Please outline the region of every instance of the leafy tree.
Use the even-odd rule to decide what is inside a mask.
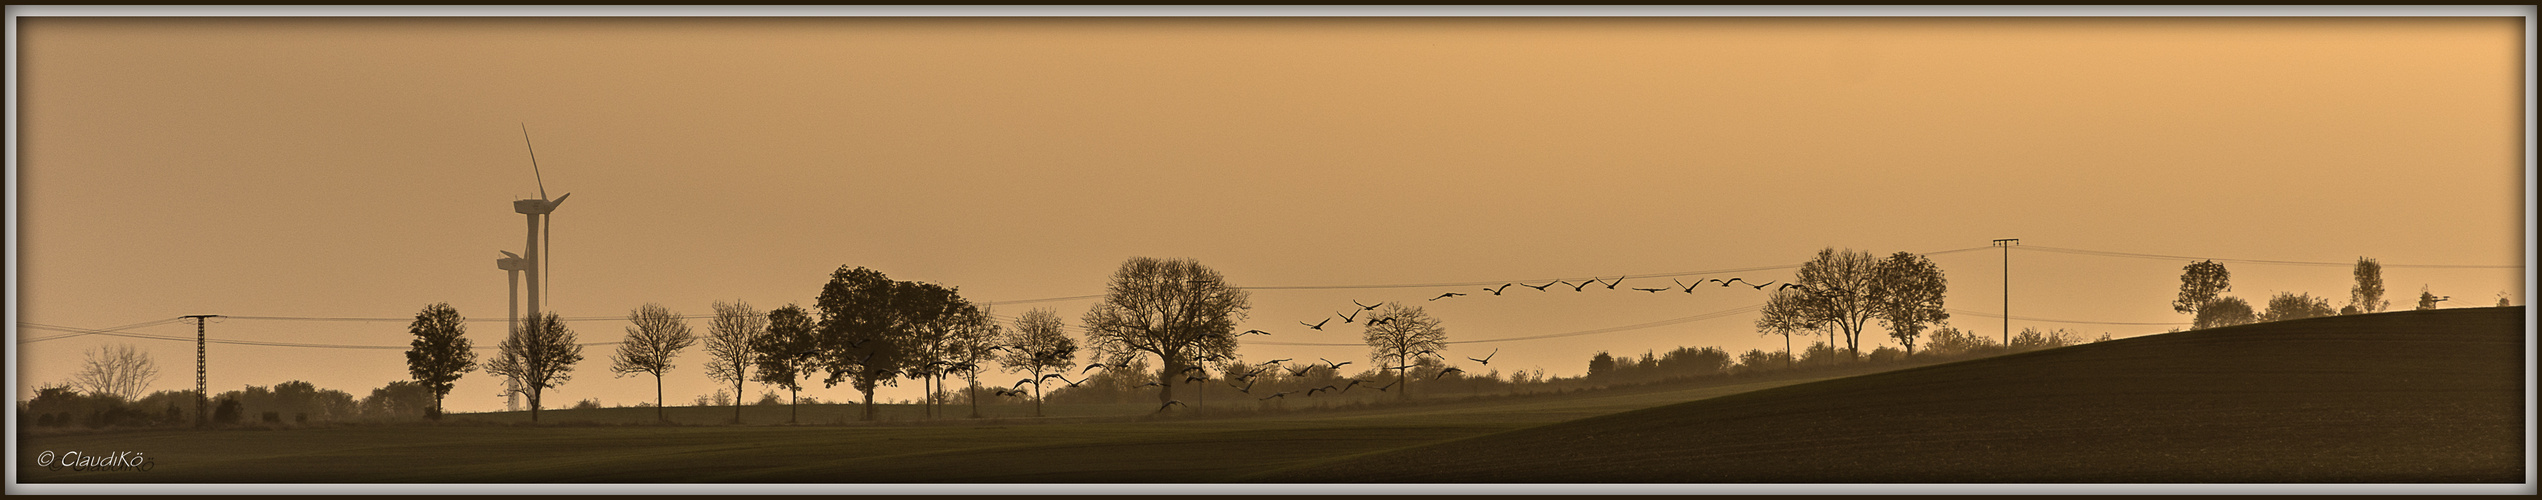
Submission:
[[[642,373],[657,377],[657,420],[668,422],[663,404],[662,375],[674,366],[672,360],[679,352],[695,344],[696,339],[683,316],[658,304],[648,303],[631,311],[628,317],[627,335],[612,358],[612,372],[620,376]]]
[[[1615,375],[1617,368],[1617,363],[1614,357],[1606,351],[1599,351],[1590,361],[1586,378],[1590,380],[1604,380]]]
[[[1035,391],[1035,416],[1042,416],[1043,393],[1042,383],[1046,374],[1064,372],[1075,366],[1075,359],[1078,348],[1076,342],[1065,334],[1062,320],[1055,310],[1045,308],[1028,311],[1016,319],[1005,342],[1009,348],[999,362],[1011,371],[1020,371],[1030,374]]]
[[[391,381],[383,387],[375,389],[358,403],[359,413],[368,419],[396,419],[419,418],[432,408],[434,395],[431,389],[418,382],[407,380]],[[224,398],[235,403],[235,398]]]
[[[874,420],[873,391],[883,385],[897,385],[897,379],[904,375],[924,376],[930,368],[922,358],[932,346],[921,341],[932,331],[941,331],[958,310],[970,306],[951,289],[928,283],[894,281],[876,270],[841,267],[824,287],[816,305],[820,311],[816,350],[828,375],[824,384],[833,386],[846,381],[865,395],[865,420]]]
[[[2434,295],[2429,290],[2427,286],[2423,285],[2421,294],[2418,300],[2416,310],[2431,310],[2436,308],[2437,303],[2450,299],[2450,296],[2441,297]]]
[[[776,385],[788,389],[791,406],[789,422],[795,422],[799,415],[800,395],[803,381],[814,375],[823,362],[818,350],[817,323],[810,312],[797,305],[790,304],[767,313],[766,332],[757,337],[751,345],[755,381]]]
[[[2193,329],[2204,329],[2253,323],[2257,319],[2250,306],[2244,301],[2236,297],[2221,297],[2205,303],[2199,310],[2193,324]]]
[[[520,387],[529,402],[533,424],[538,421],[543,391],[558,387],[569,381],[573,366],[583,360],[582,347],[576,343],[576,335],[556,313],[548,312],[541,318],[534,318],[522,333],[500,344],[497,358],[485,368],[491,374],[516,378],[521,381]]]
[[[2232,291],[2229,282],[2230,274],[2223,265],[2210,260],[2191,264],[2185,267],[2179,297],[2173,304],[2175,311],[2186,314],[2203,314],[2203,307],[2216,300],[2221,292]]]
[[[1942,271],[1924,256],[1906,252],[1899,252],[1875,264],[1873,304],[1883,322],[1891,331],[1890,335],[1905,347],[1905,355],[1911,357],[1917,340],[1926,326],[1937,324],[1950,318],[1943,301],[1947,285]]]
[[[1794,368],[1791,338],[1794,334],[1813,335],[1822,328],[1818,316],[1808,309],[1816,304],[1806,291],[1785,289],[1773,292],[1769,297],[1756,324],[1763,335],[1782,335],[1786,340],[1786,348],[1781,356],[1789,368]]]
[[[71,384],[81,392],[96,396],[108,397],[121,401],[128,401],[141,395],[157,378],[158,370],[148,353],[141,351],[129,344],[117,344],[111,347],[103,346],[88,352],[81,369],[73,377]]]
[[[1162,259],[1139,257],[1127,260],[1111,278],[1104,300],[1090,309],[1081,320],[1088,332],[1088,340],[1099,351],[1120,359],[1137,352],[1157,356],[1163,365],[1157,374],[1160,404],[1173,401],[1174,387],[1182,383],[1182,370],[1203,359],[1232,357],[1238,345],[1232,327],[1247,315],[1250,294],[1227,284],[1219,273],[1191,259]]]
[[[470,341],[465,336],[465,318],[446,303],[437,303],[425,307],[410,325],[409,331],[416,336],[406,354],[410,375],[419,383],[433,392],[432,406],[425,412],[428,418],[438,420],[443,412],[443,401],[463,374],[475,369],[477,356],[472,350]]]
[[[2384,311],[2388,306],[2388,300],[2383,299],[2385,288],[2381,273],[2381,266],[2375,259],[2360,257],[2352,270],[2356,283],[2352,289],[2351,304],[2357,306],[2362,313],[2371,313]]]
[[[718,301],[711,304],[716,314],[710,326],[705,346],[709,359],[706,367],[711,380],[732,382],[734,394],[742,394],[744,384],[749,378],[749,369],[756,363],[757,353],[754,346],[767,329],[768,318],[745,302],[738,301],[731,303]],[[733,423],[741,424],[741,405],[736,403]],[[657,387],[657,401],[660,396]]]
[[[1843,338],[1849,355],[1858,360],[1860,356],[1860,332],[1879,312],[1874,302],[1875,260],[1870,254],[1849,249],[1840,251],[1831,247],[1824,249],[1799,269],[1797,281],[1810,292],[1806,296],[1810,305],[1801,309],[1810,313],[1814,323],[1825,325],[1831,334]]]
[[[2265,311],[2257,317],[2257,321],[2262,322],[2282,321],[2336,315],[2337,311],[2330,308],[2327,298],[2314,298],[2306,294],[2287,293],[2281,292],[2272,298],[2268,303]]]
[[[1419,306],[1405,306],[1396,302],[1386,302],[1367,323],[1362,340],[1371,347],[1370,360],[1390,368],[1410,366],[1414,358],[1427,355],[1436,355],[1436,351],[1446,349],[1447,332],[1442,325],[1442,321],[1429,315]],[[1395,389],[1400,400],[1410,400],[1407,372],[1397,368],[1399,388]]]

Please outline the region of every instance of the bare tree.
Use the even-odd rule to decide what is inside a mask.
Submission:
[[[2384,298],[2385,288],[2381,273],[2381,266],[2376,259],[2360,257],[2352,270],[2356,283],[2352,290],[2351,305],[2356,306],[2361,313],[2372,313],[2385,311],[2389,304]]]
[[[1868,253],[1848,249],[1840,251],[1831,247],[1824,249],[1799,269],[1797,282],[1811,292],[1807,296],[1812,306],[1805,308],[1819,324],[1825,325],[1831,333],[1842,338],[1852,359],[1860,359],[1860,332],[1879,312],[1874,303],[1874,258]]]
[[[2229,280],[2231,273],[2222,265],[2207,260],[2185,266],[2179,296],[2173,304],[2176,312],[2187,314],[2199,314],[2208,303],[2218,300],[2220,292],[2231,291]]]
[[[1950,319],[1943,300],[1948,286],[1941,269],[1923,256],[1907,252],[1899,252],[1875,265],[1874,304],[1882,321],[1890,330],[1890,335],[1905,347],[1907,355],[1912,357],[1915,345],[1924,327]]]
[[[818,351],[817,324],[811,313],[797,305],[790,304],[767,313],[766,332],[757,337],[751,345],[755,371],[754,380],[764,383],[774,384],[789,390],[791,407],[789,422],[795,422],[799,416],[799,393],[803,386],[803,381],[814,375],[823,363]]]
[[[1112,277],[1103,301],[1090,309],[1082,318],[1091,343],[1109,358],[1124,358],[1135,352],[1158,355],[1163,365],[1157,373],[1160,403],[1174,402],[1174,387],[1182,383],[1182,370],[1205,358],[1231,357],[1238,345],[1232,327],[1245,316],[1249,306],[1249,293],[1227,284],[1219,273],[1190,259],[1161,259],[1142,257],[1128,259]]]
[[[1795,368],[1791,340],[1792,335],[1813,335],[1823,327],[1818,318],[1809,308],[1814,306],[1811,295],[1803,290],[1785,289],[1773,292],[1769,297],[1755,326],[1765,335],[1782,335],[1786,340],[1786,348],[1782,357],[1787,363],[1787,368]]]
[[[990,310],[978,307],[966,307],[951,319],[952,329],[948,338],[949,369],[966,374],[967,396],[971,404],[971,418],[981,418],[978,376],[984,364],[994,361],[994,356],[1004,337],[1003,326],[994,320]]]
[[[529,400],[533,424],[538,421],[544,389],[556,388],[569,381],[573,366],[583,360],[582,347],[576,343],[576,336],[555,312],[549,312],[540,318],[533,318],[522,334],[500,343],[497,359],[485,368],[492,374],[517,378],[520,382],[519,388]]]
[[[1405,306],[1395,302],[1387,302],[1367,322],[1362,338],[1370,347],[1371,360],[1397,372],[1400,388],[1396,391],[1399,400],[1409,400],[1408,370],[1400,367],[1414,366],[1414,358],[1426,356],[1443,356],[1435,352],[1446,349],[1447,332],[1442,325],[1442,321],[1429,315],[1419,306]]]
[[[1065,334],[1062,320],[1056,311],[1051,309],[1034,309],[1025,313],[1016,320],[1005,342],[1009,348],[999,362],[1011,371],[1022,371],[1031,375],[1030,380],[1035,389],[1035,416],[1042,416],[1042,384],[1046,374],[1063,372],[1075,366],[1075,358],[1078,348],[1076,342]]]
[[[662,375],[674,366],[672,360],[681,351],[695,344],[696,340],[683,316],[657,304],[649,303],[630,311],[626,338],[612,357],[612,371],[619,376],[641,373],[650,374],[657,378],[657,420],[668,422],[666,410],[663,406]]]
[[[743,394],[743,384],[749,380],[749,369],[755,364],[757,352],[753,348],[759,336],[764,335],[768,322],[767,317],[742,300],[729,303],[718,301],[712,304],[716,316],[710,324],[709,334],[705,339],[705,347],[709,357],[706,367],[711,380],[732,382],[735,395]],[[741,405],[736,397],[733,423],[740,424],[742,419]]]
[[[472,350],[470,341],[464,337],[466,319],[446,303],[435,303],[424,308],[410,325],[410,332],[416,336],[406,354],[410,373],[418,383],[432,391],[433,400],[426,417],[438,420],[443,412],[443,400],[463,374],[476,368],[476,355]]]
[[[71,386],[80,392],[123,400],[131,400],[144,392],[156,379],[158,370],[149,355],[128,344],[117,344],[113,346],[101,346],[88,353],[82,368],[72,379]]]

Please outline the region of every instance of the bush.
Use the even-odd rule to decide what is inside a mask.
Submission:
[[[603,408],[600,401],[595,397],[582,400],[575,404],[571,409],[580,410],[593,410]]]
[[[235,424],[240,422],[242,410],[241,405],[237,399],[225,398],[214,408],[213,421],[222,424]]]
[[[2262,322],[2281,321],[2338,315],[2337,311],[2331,308],[2326,298],[2313,298],[2307,294],[2279,293],[2268,302],[2266,311],[2258,315],[2257,321]]]
[[[2247,302],[2235,297],[2223,297],[2207,304],[2198,311],[2192,329],[2203,329],[2248,324],[2256,321],[2257,317]]]
[[[267,411],[260,414],[260,421],[271,424],[279,424],[282,420],[280,416],[280,412]]]
[[[760,397],[754,404],[761,406],[775,406],[784,404],[783,400],[778,393],[771,390],[763,393]]]

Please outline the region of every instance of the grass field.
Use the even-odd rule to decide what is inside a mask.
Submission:
[[[1369,482],[1654,482],[1679,483],[2146,482],[2517,483],[2525,481],[2525,355],[2527,347],[2522,308],[2481,308],[2310,319],[2129,339],[1764,390],[1317,463],[1247,478],[1266,481]]]
[[[949,419],[920,423],[914,407],[885,407],[895,421],[877,425],[660,426],[608,424],[652,419],[650,407],[555,411],[537,427],[501,423],[513,415],[472,415],[479,423],[318,427],[280,430],[163,430],[21,435],[19,481],[26,483],[107,482],[212,483],[474,483],[555,482],[920,483],[945,482],[1126,483],[1243,482],[2189,482],[2358,481],[2519,482],[2523,473],[2522,308],[2400,313],[2310,320],[2147,337],[1858,376],[1657,385],[1581,392],[1312,411],[1224,412],[1193,418],[1147,419],[1148,405],[1052,405],[1052,418]],[[43,450],[141,451],[159,464],[145,473],[36,468],[33,454]],[[679,421],[720,422],[731,408],[671,408]],[[836,422],[855,406],[805,407],[805,422]],[[782,422],[785,407],[750,407],[749,422]]]

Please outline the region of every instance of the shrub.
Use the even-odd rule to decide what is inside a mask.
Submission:
[[[593,410],[603,408],[600,401],[595,397],[582,400],[574,405],[571,409],[580,410]]]
[[[2246,302],[2236,297],[2224,297],[2209,303],[2199,309],[2192,329],[2203,329],[2247,324],[2256,321],[2257,317]]]
[[[2331,308],[2326,298],[2312,298],[2308,294],[2286,293],[2280,292],[2268,302],[2266,311],[2257,316],[2257,321],[2262,322],[2281,321],[2338,315],[2337,311]]]

